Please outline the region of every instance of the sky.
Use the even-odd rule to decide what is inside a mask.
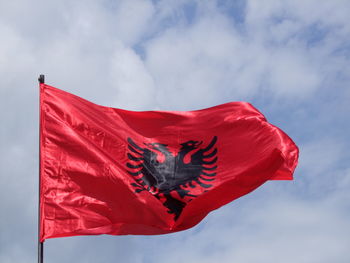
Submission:
[[[45,74],[47,83],[102,105],[133,110],[195,110],[231,101],[248,101],[260,110],[270,122],[285,131],[299,145],[300,157],[294,181],[270,181],[251,193],[211,213],[196,227],[182,232],[159,236],[88,236],[50,239],[45,242],[45,262],[116,262],[131,263],[224,262],[263,263],[267,262],[304,263],[350,262],[350,139],[350,88],[350,2],[346,0],[323,1],[317,0],[294,1],[290,0],[153,0],[52,0],[0,0],[0,156],[0,263],[35,262],[37,254],[38,150],[38,75]]]

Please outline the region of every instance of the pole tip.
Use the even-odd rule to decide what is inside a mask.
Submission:
[[[43,75],[41,74],[38,79],[39,83],[41,84],[45,83],[45,75]]]

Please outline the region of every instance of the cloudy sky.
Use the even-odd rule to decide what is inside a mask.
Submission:
[[[289,134],[300,148],[300,159],[294,181],[270,181],[257,190],[212,213],[196,227],[183,232],[160,236],[106,236],[59,238],[45,241],[45,262],[122,262],[127,263],[228,262],[341,263],[350,262],[350,123],[350,24],[349,20],[350,2],[346,0],[307,0],[303,1],[281,0],[153,0],[85,0],[78,1],[0,0],[0,142],[0,179],[0,263],[26,263],[36,261],[38,174],[38,74],[45,74],[47,83],[103,105],[134,110],[190,110],[203,108],[231,101],[247,101],[252,103],[273,123]]]

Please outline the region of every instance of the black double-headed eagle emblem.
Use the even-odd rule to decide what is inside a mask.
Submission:
[[[135,183],[130,184],[135,188],[136,194],[147,190],[163,203],[164,206],[168,208],[168,212],[175,215],[175,220],[179,217],[186,203],[197,196],[192,191],[198,187],[205,189],[211,187],[216,175],[217,164],[217,149],[215,145],[217,141],[217,136],[214,136],[211,141],[206,147],[202,147],[203,141],[190,140],[180,144],[177,155],[170,151],[167,144],[157,142],[153,143],[145,143],[141,146],[136,144],[131,138],[128,138],[128,147],[129,151],[127,155],[129,160],[127,164],[128,172],[135,179]]]

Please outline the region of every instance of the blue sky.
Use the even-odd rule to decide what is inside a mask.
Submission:
[[[300,158],[294,181],[276,181],[268,182],[255,191],[213,212],[196,227],[179,233],[161,236],[102,236],[49,239],[45,244],[45,262],[168,262],[281,262],[338,262],[350,262],[350,156],[349,151],[350,117],[350,44],[349,1],[284,0],[250,1],[139,0],[73,1],[14,0],[0,2],[0,113],[2,124],[0,128],[1,153],[0,230],[0,262],[33,262],[36,258],[38,149],[38,97],[37,78],[39,74],[46,74],[47,83],[103,105],[134,110],[189,110],[203,108],[231,101],[248,101],[254,105],[273,123],[289,134],[300,148]]]

